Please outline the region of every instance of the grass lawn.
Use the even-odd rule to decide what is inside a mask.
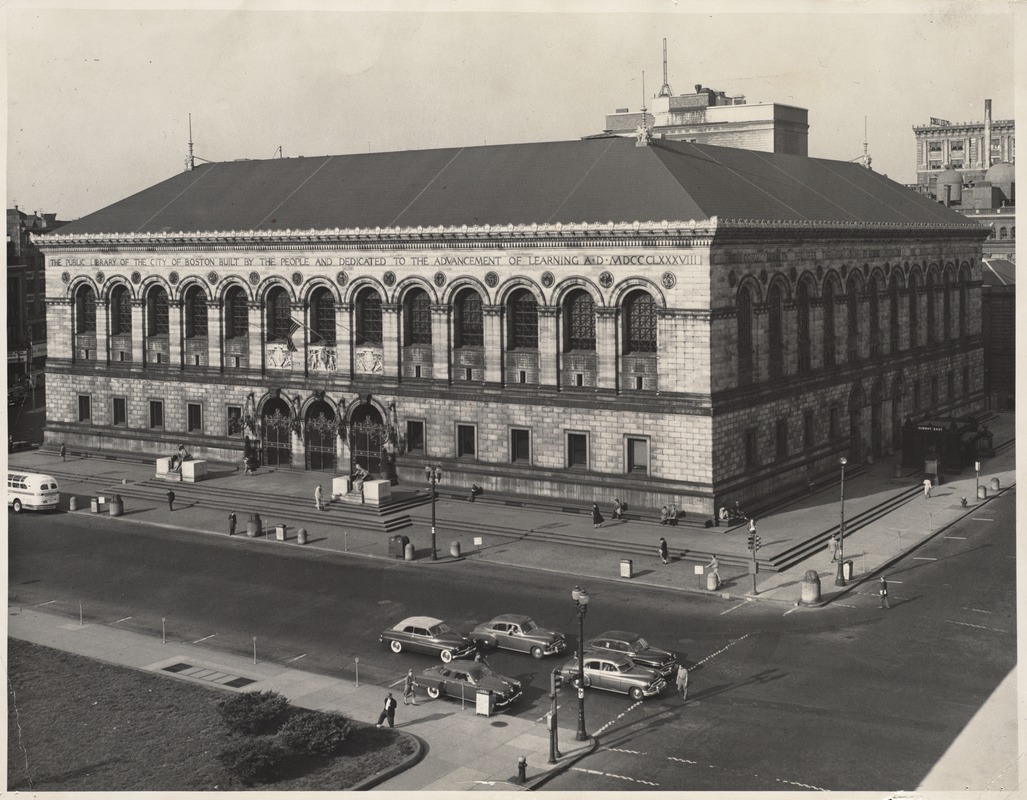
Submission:
[[[223,747],[244,737],[227,732],[215,708],[229,693],[153,674],[148,674],[9,638],[8,643],[8,791],[158,791],[227,790],[244,788],[214,758]],[[342,790],[398,762],[414,750],[410,740],[393,731],[356,722],[341,754],[331,759],[295,758],[279,782],[265,785],[268,789],[291,791]]]

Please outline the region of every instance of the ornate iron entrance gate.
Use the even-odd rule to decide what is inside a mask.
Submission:
[[[388,430],[380,421],[376,422],[369,416],[351,426],[352,436],[352,443],[351,450],[353,467],[358,464],[362,466],[375,478],[385,477],[385,463],[384,448],[388,439]]]
[[[327,403],[317,402],[311,406],[305,421],[306,467],[311,470],[336,472],[337,463],[336,438],[338,434],[338,422],[331,407]]]
[[[291,426],[289,416],[282,413],[281,408],[275,407],[272,414],[265,410],[263,420],[263,462],[265,466],[287,466],[291,464]]]

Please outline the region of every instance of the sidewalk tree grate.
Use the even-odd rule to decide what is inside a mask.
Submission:
[[[230,680],[223,680],[230,676],[223,672],[195,666],[188,663],[179,662],[160,669],[175,674],[195,671],[191,674],[185,674],[181,676],[198,680],[215,683],[234,688],[241,688],[257,682],[255,680],[242,677],[234,677]]]
[[[226,682],[222,685],[229,686],[235,688],[241,688],[248,685],[255,683],[256,681],[240,677]]]
[[[185,663],[178,663],[162,668],[163,672],[164,671],[175,673],[181,672],[187,669],[190,669],[192,665]]]

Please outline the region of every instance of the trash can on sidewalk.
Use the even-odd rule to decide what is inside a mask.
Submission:
[[[716,591],[719,587],[719,578],[718,573],[710,570],[707,574],[707,590],[712,591]]]
[[[279,541],[285,541],[287,537],[287,524],[277,524],[276,527],[276,539]]]
[[[452,541],[450,544],[450,556],[455,558],[459,558],[461,554],[461,549],[459,541]]]
[[[108,506],[109,516],[114,517],[118,517],[122,515],[124,509],[122,496],[116,494],[111,500]]]
[[[403,558],[406,545],[410,542],[408,536],[396,534],[389,538],[389,553],[390,557]]]
[[[94,497],[90,499],[90,509],[92,513],[99,513],[100,507],[98,498]]]
[[[851,560],[845,560],[842,564],[842,573],[845,581],[851,581],[854,571],[854,562]]]
[[[625,578],[633,578],[633,561],[630,559],[620,559],[620,577]]]

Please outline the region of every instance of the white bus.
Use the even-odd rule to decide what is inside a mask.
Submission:
[[[7,478],[7,497],[8,505],[15,513],[19,513],[23,510],[57,510],[60,496],[57,480],[50,475],[9,471]]]

